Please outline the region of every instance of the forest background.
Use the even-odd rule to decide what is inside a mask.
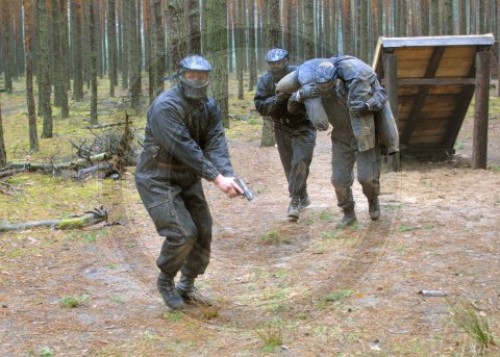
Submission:
[[[29,152],[38,152],[39,138],[52,138],[54,116],[67,119],[71,114],[71,104],[86,99],[89,103],[89,124],[98,124],[98,102],[119,97],[120,108],[130,107],[140,113],[165,85],[164,76],[173,73],[180,59],[188,54],[203,53],[214,65],[211,93],[220,101],[226,126],[228,126],[228,73],[234,73],[238,81],[238,98],[243,99],[246,90],[255,88],[258,73],[265,69],[264,54],[271,47],[283,47],[289,51],[291,62],[296,63],[315,57],[349,54],[371,63],[378,36],[391,37],[493,33],[498,40],[500,11],[497,0],[425,0],[421,1],[387,0],[358,1],[328,0],[303,1],[293,0],[252,1],[218,0],[207,1],[153,0],[72,0],[1,0],[1,24],[0,69],[5,93],[12,94],[14,80],[24,77],[29,127]],[[0,116],[0,168],[6,164],[7,156]],[[272,142],[272,130],[263,130],[263,143]],[[37,127],[37,117],[42,119],[41,135]],[[33,79],[36,83],[37,100],[35,105]],[[244,83],[244,73],[249,79]]]
[[[492,32],[498,42],[500,13],[498,0],[350,0],[239,0],[181,1],[175,0],[0,0],[0,168],[15,164],[45,163],[45,172],[21,172],[0,180],[0,224],[73,217],[102,204],[109,214],[108,222],[83,229],[57,230],[41,228],[0,232],[0,354],[7,356],[252,356],[268,354],[284,356],[499,356],[500,282],[498,229],[500,192],[500,103],[493,89],[489,105],[488,170],[472,170],[468,167],[473,124],[470,109],[455,146],[457,155],[443,162],[404,162],[401,171],[382,173],[381,219],[374,223],[366,217],[367,208],[357,183],[354,187],[359,223],[351,229],[342,231],[331,228],[341,218],[329,180],[331,145],[327,133],[319,133],[309,180],[312,203],[296,224],[285,220],[287,202],[286,183],[272,139],[272,125],[254,111],[252,100],[258,76],[266,70],[265,52],[276,45],[288,49],[292,64],[314,57],[351,54],[371,63],[378,36],[390,37],[483,34]],[[191,53],[203,53],[214,65],[210,90],[222,105],[233,164],[254,190],[255,201],[228,200],[204,182],[214,219],[213,257],[206,274],[196,282],[216,299],[216,307],[168,313],[155,288],[155,258],[161,243],[133,186],[133,165],[116,181],[94,176],[80,178],[54,169],[57,164],[75,158],[75,145],[82,149],[98,137],[122,133],[124,117],[129,116],[136,150],[145,126],[145,109],[158,92],[172,84],[162,78],[174,73],[178,60]],[[425,297],[422,290],[437,290],[446,297]]]

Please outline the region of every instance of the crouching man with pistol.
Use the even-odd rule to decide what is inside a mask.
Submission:
[[[166,305],[172,309],[181,309],[188,303],[198,303],[211,304],[208,299],[195,290],[194,282],[197,277],[204,273],[209,263],[212,235],[212,219],[202,186],[201,178],[213,183],[230,198],[236,197],[245,193],[235,179],[222,123],[219,105],[214,99],[206,95],[211,65],[203,56],[193,55],[180,60],[177,76],[180,82],[172,88],[163,92],[153,101],[148,110],[143,151],[138,162],[135,175],[137,189],[159,235],[165,238],[156,262],[160,272],[157,279],[157,287]],[[180,271],[180,276],[175,286],[174,279]]]

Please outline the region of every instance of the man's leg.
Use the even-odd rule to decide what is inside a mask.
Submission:
[[[279,124],[275,124],[275,137],[280,158],[285,174],[289,189],[289,195],[291,199],[287,212],[288,218],[292,221],[296,221],[299,217],[300,196],[295,196],[291,190],[292,178],[292,160],[293,156],[292,137],[292,131],[287,127]]]
[[[310,200],[307,191],[307,179],[309,175],[309,170],[312,160],[316,138],[316,131],[310,122],[295,128],[294,131],[292,141],[293,158],[292,159],[292,166],[290,174],[289,190],[292,197],[299,197],[300,201],[300,205],[299,208],[301,209],[310,205]]]
[[[154,223],[159,234],[165,238],[162,245],[160,253],[157,259],[156,263],[160,271],[157,281],[157,287],[166,305],[173,309],[180,309],[185,304],[175,288],[174,279],[192,249],[198,233],[197,229],[188,210],[187,210],[182,197],[182,189],[178,186],[174,185],[172,186],[167,186],[165,194],[163,197],[163,202],[148,205],[148,211]]]
[[[332,176],[331,181],[334,188],[337,199],[337,204],[343,211],[343,218],[335,227],[340,229],[349,226],[356,222],[356,217],[354,208],[355,204],[351,188],[354,180],[353,175],[353,168],[355,160],[354,150],[352,146],[352,141],[356,139],[351,135],[351,143],[349,144],[332,137]]]
[[[177,286],[177,290],[186,303],[199,303],[211,305],[211,301],[199,293],[195,288],[194,283],[196,278],[205,272],[210,260],[210,256],[212,236],[212,218],[210,214],[209,207],[204,195],[201,181],[194,185],[191,188],[183,193],[183,197],[186,203],[186,207],[190,213],[194,223],[197,227],[198,235],[193,247],[186,258],[181,269],[181,275]]]
[[[362,187],[363,194],[366,196],[368,201],[370,218],[374,221],[378,220],[380,216],[380,207],[378,198],[380,191],[380,185],[379,181],[380,175],[380,155],[378,147],[362,152],[358,152],[356,156],[358,179]]]

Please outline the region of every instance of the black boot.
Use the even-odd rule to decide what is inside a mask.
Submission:
[[[161,271],[157,279],[157,287],[166,305],[172,309],[176,310],[184,307],[184,302],[183,300],[177,291],[174,284],[174,279],[165,275]]]
[[[182,274],[177,284],[176,288],[179,294],[186,303],[207,305],[212,307],[213,303],[208,297],[202,295],[194,285],[195,278],[189,278],[183,275]]]
[[[306,207],[308,207],[311,203],[309,196],[308,196],[306,192],[305,196],[300,199],[300,207],[299,205],[300,210],[301,210]]]
[[[300,207],[300,199],[296,198],[293,198],[290,203],[289,207],[288,208],[287,215],[290,221],[297,221],[299,217]]]
[[[370,200],[369,203],[369,214],[372,221],[375,221],[379,219],[380,215],[380,207],[378,198],[377,196]]]
[[[348,226],[350,226],[356,222],[356,217],[354,209],[350,209],[344,209],[344,215],[342,219],[336,226],[337,229],[342,229]]]

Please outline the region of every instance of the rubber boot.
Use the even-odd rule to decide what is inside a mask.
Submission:
[[[304,208],[308,207],[311,203],[309,196],[306,194],[305,196],[300,199],[300,205],[299,207],[301,211]]]
[[[199,304],[203,305],[212,306],[213,302],[207,297],[202,295],[194,285],[195,278],[189,278],[183,275],[182,274],[176,287],[177,291],[184,301],[185,303],[194,304]]]
[[[288,208],[287,215],[290,221],[296,221],[299,219],[300,207],[300,199],[296,198],[293,198],[290,203],[289,207]]]
[[[356,222],[356,217],[354,209],[344,209],[344,215],[342,219],[336,226],[337,229],[342,229],[348,226],[350,226]]]
[[[370,200],[369,203],[369,214],[372,221],[375,221],[379,219],[380,215],[380,207],[378,198],[377,196]]]
[[[157,287],[164,301],[167,306],[174,310],[182,309],[184,306],[184,302],[183,300],[177,291],[174,284],[174,279],[165,275],[161,271],[157,279]]]

